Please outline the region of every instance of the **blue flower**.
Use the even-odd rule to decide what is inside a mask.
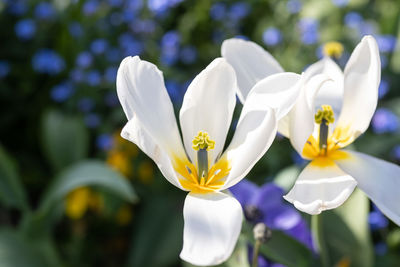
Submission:
[[[93,56],[87,51],[83,51],[77,56],[76,61],[76,65],[82,68],[86,68],[90,66],[92,64],[93,60]]]
[[[123,5],[124,1],[125,0],[108,0],[108,4],[112,7],[119,7]]]
[[[178,59],[179,54],[180,38],[181,40],[180,34],[176,31],[169,31],[162,37],[161,44],[161,57],[160,59],[163,64],[167,65],[171,65],[175,63]]]
[[[71,79],[73,81],[77,83],[83,82],[83,81],[85,77],[85,76],[84,72],[80,69],[72,69],[69,74],[69,76]]]
[[[370,225],[371,230],[378,230],[387,227],[389,223],[388,219],[382,213],[374,204],[373,206],[373,211],[370,212],[368,220]]]
[[[384,255],[387,251],[387,244],[383,242],[381,242],[377,243],[374,247],[375,253],[378,255]]]
[[[85,15],[90,15],[94,14],[98,10],[99,4],[100,3],[96,0],[90,0],[85,2],[84,3],[82,9],[82,10]]]
[[[113,146],[113,139],[111,135],[109,134],[100,134],[96,139],[96,145],[99,149],[104,150],[110,150]]]
[[[298,25],[301,35],[301,40],[304,44],[311,45],[309,44],[314,44],[318,41],[319,37],[318,29],[319,25],[318,26],[318,21],[312,18],[303,18],[299,21]]]
[[[116,93],[116,91],[112,91],[110,92],[109,92],[105,95],[104,100],[105,104],[110,107],[114,107],[118,105],[119,105],[119,101],[118,97]]]
[[[9,13],[17,16],[21,16],[25,14],[28,10],[28,6],[26,5],[25,1],[21,0],[12,0],[14,1],[10,1],[9,4],[7,11]]]
[[[193,46],[186,46],[182,48],[180,54],[181,61],[186,64],[190,64],[196,61],[197,57],[197,51],[195,47]]]
[[[9,74],[10,70],[10,65],[7,61],[1,60],[0,61],[0,78],[4,78],[5,77]]]
[[[101,77],[100,72],[96,70],[93,70],[89,72],[86,77],[86,81],[89,85],[94,86],[98,86],[101,82]]]
[[[230,7],[228,15],[232,20],[236,21],[241,19],[245,17],[249,14],[251,9],[249,4],[245,2],[237,2]]]
[[[85,116],[84,121],[87,127],[91,128],[95,128],[98,127],[101,121],[99,116],[98,115],[94,113],[90,113]]]
[[[375,36],[379,49],[380,52],[393,52],[396,46],[397,39],[395,36],[391,35],[387,34],[389,35],[377,35]]]
[[[274,27],[268,27],[263,33],[263,37],[262,35],[263,41],[266,45],[274,46],[278,44],[282,41],[282,35],[280,31],[276,28]]]
[[[121,57],[122,57],[120,53],[119,49],[115,48],[111,48],[106,51],[106,55],[105,55],[107,60],[112,63],[121,61]]]
[[[136,40],[131,34],[127,33],[124,33],[120,35],[118,39],[119,44],[122,49],[123,53],[123,56],[127,56],[140,55],[143,51],[143,47],[142,43]]]
[[[210,9],[210,15],[212,19],[217,20],[221,20],[225,18],[226,17],[227,9],[225,4],[223,3],[218,2],[213,4]]]
[[[139,33],[152,33],[154,32],[156,28],[156,23],[152,20],[148,19],[140,20],[142,19],[137,19],[135,22],[134,27],[132,27],[132,30]]]
[[[105,80],[110,83],[115,83],[118,69],[116,68],[118,67],[110,66],[112,67],[108,67],[105,72]]]
[[[32,65],[34,70],[40,73],[44,73],[52,75],[58,74],[59,73],[65,69],[65,63],[63,58],[58,54],[54,51],[49,49],[42,49],[35,53],[32,59]]]
[[[63,102],[69,98],[74,92],[74,89],[71,83],[67,82],[63,82],[63,83],[57,85],[52,88],[50,94],[52,99],[57,102]]]
[[[383,98],[388,92],[389,90],[389,83],[386,79],[382,78],[379,86],[378,93],[379,99]]]
[[[368,35],[375,35],[377,31],[376,27],[373,23],[369,22],[364,22],[360,25],[359,30],[361,36]]]
[[[302,5],[301,1],[297,0],[289,0],[287,3],[286,7],[289,13],[294,14],[299,13],[302,7]]]
[[[396,160],[400,161],[400,145],[397,145],[393,148],[392,153],[393,155]]]
[[[348,4],[349,0],[332,0],[332,2],[335,6],[342,7],[346,6]]]
[[[384,108],[381,108],[377,109],[372,119],[372,129],[376,134],[391,133],[397,131],[399,127],[399,118],[392,112],[388,109]]]
[[[363,23],[363,19],[362,17],[359,13],[355,12],[350,12],[346,14],[344,18],[344,22],[348,27],[353,28],[359,28],[362,23]]]
[[[122,24],[123,22],[123,16],[118,12],[114,12],[112,13],[111,13],[110,17],[110,21],[111,25],[116,26],[118,26]]]
[[[34,13],[36,18],[45,20],[53,18],[55,14],[55,12],[54,8],[52,4],[47,2],[40,2],[35,8]]]
[[[76,38],[81,37],[83,34],[83,30],[81,24],[77,22],[73,22],[71,23],[70,23],[68,28],[71,36],[72,36]]]
[[[165,13],[170,7],[169,0],[148,0],[148,6],[149,10],[158,15]]]
[[[35,22],[31,19],[23,19],[25,20],[21,20],[15,24],[15,32],[18,38],[22,39],[23,40],[30,40],[35,34],[36,30],[36,26]]]
[[[93,41],[90,46],[91,50],[94,54],[101,54],[105,52],[108,47],[108,43],[107,40],[103,39],[97,39]]]
[[[83,112],[87,112],[91,111],[94,107],[94,101],[90,98],[84,97],[86,98],[81,98],[78,102],[78,109]]]
[[[181,38],[180,34],[176,31],[168,31],[168,32],[164,34],[161,41],[161,45],[163,48],[168,47],[174,47],[179,46]]]
[[[284,202],[282,197],[284,193],[283,189],[272,183],[267,183],[260,187],[247,180],[243,180],[236,185],[230,188],[230,190],[237,200],[241,203],[247,220],[253,223],[263,222],[269,228],[283,231],[312,249],[313,247],[310,231],[301,216],[299,212],[288,203]]]
[[[172,102],[176,103],[182,99],[182,87],[176,81],[170,80],[166,80],[165,84],[166,86],[167,91],[172,101]]]

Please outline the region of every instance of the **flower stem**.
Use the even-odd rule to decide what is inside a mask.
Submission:
[[[320,255],[322,263],[322,266],[327,267],[331,266],[328,251],[325,240],[323,230],[323,218],[322,214],[318,214],[320,215],[313,215],[312,218],[312,224],[314,239],[316,242]]]
[[[261,241],[260,240],[256,240],[254,245],[253,252],[252,263],[252,267],[258,267],[258,259],[259,249],[261,245]]]

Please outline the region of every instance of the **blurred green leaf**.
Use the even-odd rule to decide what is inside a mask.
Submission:
[[[300,173],[300,168],[294,165],[293,166],[287,167],[282,170],[275,176],[274,183],[281,187],[286,191],[287,193],[294,184],[297,178]]]
[[[52,110],[44,114],[42,121],[42,130],[41,128],[42,144],[43,150],[48,160],[55,170],[59,170],[71,164],[87,157],[89,145],[89,137],[88,132],[82,120],[78,117],[65,115],[58,111]]]
[[[137,217],[138,221],[135,226],[135,230],[132,237],[131,249],[128,261],[127,266],[153,266],[157,267],[170,266],[175,266],[179,256],[180,251],[182,247],[183,237],[183,215],[181,199],[168,198],[164,197],[153,197],[143,201],[145,204]]]
[[[0,265],[3,267],[42,267],[51,266],[46,260],[44,256],[36,249],[35,244],[30,243],[22,237],[16,232],[11,229],[2,229],[0,232]]]
[[[11,207],[23,209],[23,210],[28,209],[25,192],[20,182],[17,172],[16,167],[13,161],[3,148],[4,147],[0,146],[0,202],[4,203],[7,207]]]
[[[44,195],[40,207],[41,211],[44,212],[65,198],[67,194],[78,187],[87,186],[101,186],[106,190],[127,201],[132,202],[137,201],[137,196],[130,183],[121,175],[103,162],[95,160],[88,160],[76,164],[63,171],[56,179]]]
[[[321,230],[324,237],[325,244],[323,244],[327,249],[330,262],[332,266],[336,264],[342,260],[349,261],[352,266],[368,267],[373,265],[373,253],[368,224],[369,201],[362,191],[356,189],[348,200],[340,207],[333,210],[323,212],[323,213],[318,216],[322,216],[322,225]],[[313,231],[315,231],[315,227],[313,227]],[[316,236],[316,232],[312,233]]]
[[[283,231],[273,230],[272,233],[271,239],[266,242],[267,243],[261,245],[260,249],[260,253],[275,262],[283,264],[290,267],[293,266],[300,267],[313,266],[314,260],[312,252],[308,248],[298,241],[282,232]],[[243,230],[245,233],[249,242],[254,245],[254,240],[253,235],[252,226],[247,223],[243,225]]]

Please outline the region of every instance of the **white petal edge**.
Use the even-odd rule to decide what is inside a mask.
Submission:
[[[271,54],[270,54],[260,46],[253,42],[235,38],[224,40],[221,49],[221,55],[232,65],[236,72],[239,87],[238,96],[242,104],[246,99],[248,94],[253,86],[260,80],[268,76],[276,73],[283,72],[283,69]]]
[[[324,57],[324,58],[308,67],[304,74],[306,81],[309,81],[311,77],[320,74],[325,74],[329,77],[331,81],[324,83],[321,87],[316,97],[314,105],[316,109],[323,105],[329,105],[332,107],[336,117],[338,118],[342,107],[342,103],[344,86],[343,82],[344,78],[343,72],[340,68],[332,59],[328,57]]]
[[[180,113],[180,122],[186,151],[194,163],[197,163],[197,155],[192,146],[192,141],[199,131],[207,132],[211,139],[215,141],[215,145],[214,149],[209,151],[209,160],[212,165],[217,157],[222,151],[232,118],[233,112],[236,102],[236,78],[234,70],[224,58],[217,58],[210,63],[207,68],[197,75],[189,86],[184,98]]]
[[[346,150],[350,157],[336,161],[337,165],[344,171],[356,179],[359,188],[364,191],[367,195],[387,217],[400,226],[400,167],[397,165],[362,153]]]
[[[284,72],[282,73],[274,74],[267,77],[257,82],[248,95],[252,94],[252,98],[245,101],[249,101],[253,100],[254,103],[248,103],[254,105],[260,104],[262,105],[266,105],[274,109],[278,120],[282,118],[291,110],[295,103],[301,91],[302,86],[301,75],[289,72]]]
[[[138,56],[133,57],[126,57],[121,63],[117,75],[117,93],[122,106],[129,121],[136,115],[136,119],[145,130],[149,134],[159,143],[165,145],[164,149],[168,151],[172,150],[180,153],[184,152],[172,104],[164,84],[164,79],[161,71],[153,64],[149,62],[141,60]]]
[[[344,70],[344,93],[342,110],[337,125],[337,127],[345,128],[349,126],[354,136],[353,139],[357,138],[361,134],[368,128],[372,117],[376,109],[378,97],[378,89],[380,81],[381,70],[379,50],[375,39],[371,36],[365,36],[354,50]]]
[[[192,264],[200,266],[207,266],[220,264],[228,259],[232,253],[240,233],[242,224],[243,216],[241,205],[235,198],[223,193],[216,192],[207,194],[197,194],[189,193],[185,199],[184,210],[184,227],[183,248],[180,254],[182,259]]]
[[[162,147],[165,147],[156,142],[154,138],[148,133],[146,131],[139,121],[135,115],[125,126],[122,130],[121,135],[124,139],[128,140],[134,143],[148,156],[155,162],[163,175],[168,181],[177,187],[181,189],[186,191],[180,184],[177,176],[172,164],[170,156],[171,153],[169,153]],[[185,153],[177,156],[186,157]]]
[[[296,103],[292,109],[289,114],[289,130],[290,142],[297,152],[301,155],[305,144],[307,140],[313,132],[314,128],[314,104],[315,98],[318,92],[321,87],[325,82],[331,80],[328,76],[324,74],[319,74],[314,76],[305,84],[304,84]]]
[[[252,95],[250,94],[243,108],[232,140],[222,157],[226,157],[231,165],[231,169],[221,190],[226,189],[234,185],[244,178],[261,157],[264,155],[271,145],[276,135],[277,129],[277,122],[274,110],[265,105],[261,102],[257,104],[257,94]]]
[[[288,201],[294,204],[296,208],[302,211],[313,215],[318,214],[325,210],[336,208],[346,201],[356,187],[357,183],[351,176],[342,171],[339,167],[334,164],[329,166],[315,166],[311,161],[300,174],[296,181],[294,186],[284,198]]]

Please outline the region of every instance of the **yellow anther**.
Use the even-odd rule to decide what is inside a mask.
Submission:
[[[327,42],[323,47],[323,54],[326,56],[338,58],[340,58],[343,52],[344,48],[342,44],[338,42]]]
[[[192,142],[193,144],[192,148],[197,151],[200,149],[205,149],[208,151],[214,149],[215,143],[215,141],[211,140],[207,132],[204,132],[200,131],[196,137],[195,136]]]
[[[317,124],[321,124],[324,119],[326,122],[326,124],[333,123],[335,119],[334,118],[334,113],[331,106],[329,105],[322,105],[322,109],[318,110],[316,114],[315,115],[315,121]]]

